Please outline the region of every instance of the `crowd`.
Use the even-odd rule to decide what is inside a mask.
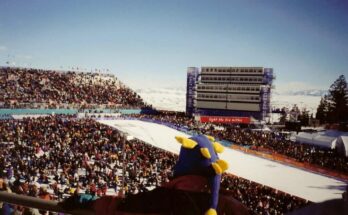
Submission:
[[[329,149],[323,148],[316,146],[294,142],[290,140],[280,133],[274,132],[266,132],[245,128],[241,128],[237,126],[225,126],[224,132],[218,132],[222,134],[221,138],[228,140],[236,144],[246,146],[244,145],[250,146],[253,150],[275,153],[289,157],[294,159],[299,162],[304,162],[316,165],[332,170],[340,172],[347,173],[348,171],[348,158],[343,156],[338,153],[333,149]],[[217,133],[213,131],[212,133]]]
[[[309,204],[309,202],[305,200],[274,189],[239,177],[231,175],[224,175],[221,185],[222,189],[224,189],[232,191],[234,197],[249,208],[253,213],[258,214],[266,215],[271,214],[281,214],[292,211],[296,209],[301,208]]]
[[[335,150],[323,148],[306,144],[302,144],[297,142],[293,142],[279,132],[266,132],[258,130],[254,130],[249,128],[243,128],[237,125],[214,125],[207,123],[202,124],[200,123],[195,123],[193,118],[185,116],[185,113],[169,112],[160,112],[156,115],[134,115],[134,117],[143,118],[149,118],[164,122],[168,122],[177,125],[181,125],[187,127],[191,130],[199,133],[200,132],[216,137],[222,140],[226,140],[238,145],[250,147],[255,150],[270,153],[277,153],[294,159],[299,162],[305,162],[323,167],[332,170],[345,173],[348,173],[348,158],[338,154]]]
[[[166,179],[166,174],[170,172],[170,168],[174,162],[173,155],[169,153],[158,153],[158,148],[147,148],[137,140],[126,141],[122,134],[93,120],[87,119],[68,119],[60,117],[47,117],[43,118],[26,118],[22,120],[8,120],[0,121],[0,171],[5,172],[9,182],[30,182],[34,185],[42,184],[51,191],[54,198],[62,198],[65,194],[69,194],[77,188],[82,192],[94,192],[98,195],[105,194],[109,187],[113,193],[117,193],[121,186],[123,174],[121,170],[125,167],[126,177],[124,181],[126,185],[125,192],[138,192],[137,187],[145,188],[158,185]],[[160,165],[163,170],[157,171]],[[123,166],[123,160],[128,161]],[[161,174],[154,174],[160,172]]]
[[[185,127],[191,129],[191,130],[195,128],[196,124],[194,119],[190,117],[187,117],[184,112],[166,111],[158,111],[156,112],[158,113],[149,115],[150,114],[135,114],[129,115],[127,116],[132,117],[140,119],[149,119],[160,122],[169,123],[173,124],[174,126],[181,127]]]
[[[140,107],[145,105],[140,96],[120,82],[115,76],[97,73],[65,72],[48,70],[13,68],[6,68],[2,67],[0,70],[0,107],[11,108],[94,108],[103,107],[101,108],[131,107]]]
[[[0,120],[0,190],[38,197],[46,199],[62,199],[76,192],[94,194],[98,196],[107,195],[129,194],[149,190],[166,182],[172,177],[172,169],[177,159],[176,155],[151,146],[136,139],[130,139],[117,131],[107,126],[90,119],[83,119],[67,118],[62,115],[37,118],[25,118],[21,120]],[[225,189],[235,191],[234,197],[239,200],[256,213],[273,214],[283,213],[303,206],[307,201],[274,190],[235,176],[225,175],[222,184]],[[16,211],[20,214],[30,209],[4,204],[1,209]]]

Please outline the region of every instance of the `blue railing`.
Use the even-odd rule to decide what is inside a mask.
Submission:
[[[0,109],[0,115],[19,115],[38,114],[64,114],[71,115],[76,114],[78,110],[76,109]]]

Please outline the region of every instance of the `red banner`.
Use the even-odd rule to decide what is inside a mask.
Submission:
[[[250,118],[248,117],[232,117],[214,116],[201,116],[200,118],[200,122],[204,123],[208,122],[215,123],[231,123],[246,124],[250,124]]]

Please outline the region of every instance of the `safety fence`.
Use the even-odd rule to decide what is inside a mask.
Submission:
[[[39,109],[41,108],[35,109],[26,108],[20,109],[0,108],[0,120],[8,119],[12,119],[14,115],[50,115],[54,114],[73,115],[80,113],[95,114],[93,115],[97,116],[101,114],[113,114],[117,113],[125,115],[138,114],[152,114],[156,112],[155,110],[149,109],[141,109],[133,108],[135,109],[130,108],[130,109],[125,108],[115,109],[73,109],[75,108],[69,109],[64,108],[62,109]]]

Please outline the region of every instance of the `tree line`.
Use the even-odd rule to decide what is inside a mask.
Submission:
[[[327,93],[322,97],[320,102],[317,108],[316,118],[320,121],[321,124],[330,123],[341,123],[343,124],[348,123],[348,85],[344,75],[341,75],[330,87]]]

